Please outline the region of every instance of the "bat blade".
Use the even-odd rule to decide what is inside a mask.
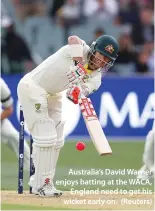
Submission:
[[[99,155],[103,156],[104,155],[112,154],[112,151],[107,139],[103,131],[100,123],[97,116],[91,101],[90,98],[83,98],[79,100],[79,103],[84,120],[88,131],[92,141],[95,146],[97,151],[98,151]]]

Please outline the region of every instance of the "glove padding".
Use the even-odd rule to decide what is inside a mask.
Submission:
[[[69,83],[79,84],[82,80],[85,74],[86,74],[86,70],[84,68],[82,64],[78,63],[76,66],[72,66],[71,65],[70,70],[67,74],[67,78],[68,76]]]
[[[67,98],[73,102],[74,104],[78,104],[78,102],[82,95],[83,94],[82,91],[81,87],[74,84],[71,84],[68,89],[66,94]]]

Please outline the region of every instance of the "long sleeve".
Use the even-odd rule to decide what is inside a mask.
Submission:
[[[2,78],[0,78],[1,92],[1,102],[3,106],[3,107],[7,108],[13,104],[13,100],[11,96],[11,92],[7,85]]]
[[[88,95],[96,91],[101,85],[101,72],[95,72],[89,75],[87,75],[84,77],[84,81],[81,85],[83,89],[87,89],[87,94],[85,95]]]

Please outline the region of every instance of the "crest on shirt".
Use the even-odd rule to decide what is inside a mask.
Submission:
[[[114,47],[111,45],[107,45],[105,48],[105,50],[112,54],[114,51]]]
[[[36,103],[35,105],[36,111],[39,111],[41,107],[41,104],[40,103]]]

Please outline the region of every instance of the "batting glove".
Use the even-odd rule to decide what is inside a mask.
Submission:
[[[67,78],[68,76],[69,83],[79,84],[82,80],[85,74],[86,74],[86,70],[84,68],[82,64],[78,63],[76,66],[72,66],[71,65],[70,70],[67,74]]]
[[[82,95],[83,94],[82,91],[81,87],[74,84],[71,84],[68,89],[66,94],[67,98],[75,104],[78,104],[78,102]]]

